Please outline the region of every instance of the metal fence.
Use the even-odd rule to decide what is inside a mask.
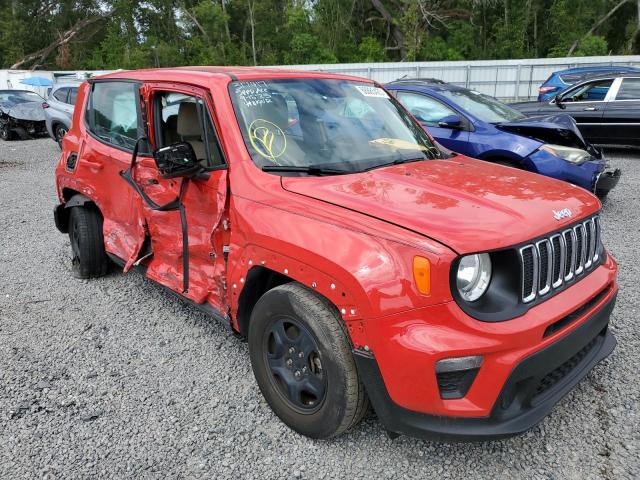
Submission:
[[[640,66],[640,56],[603,56],[601,57],[575,57],[532,59],[464,61],[374,63],[293,65],[285,67],[289,69],[314,70],[338,73],[368,78],[385,83],[401,78],[431,77],[476,90],[507,101],[532,99],[537,96],[539,86],[555,71],[578,66],[607,66],[611,65]],[[84,78],[88,75],[106,73],[105,71],[95,72],[52,71],[52,72],[33,71],[0,70],[0,88],[26,88],[18,83],[20,79],[33,75],[47,76],[55,82]],[[26,87],[37,91],[37,87]],[[271,66],[276,69],[283,66]]]
[[[577,57],[538,59],[480,61],[418,62],[297,65],[286,67],[295,69],[314,70],[365,77],[384,83],[405,77],[412,78],[424,77],[435,78],[451,83],[473,89],[504,100],[525,100],[535,98],[538,93],[538,88],[554,71],[581,66],[607,66],[611,65],[640,66],[640,56],[605,56],[601,57]]]

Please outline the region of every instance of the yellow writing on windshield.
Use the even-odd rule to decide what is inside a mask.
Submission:
[[[284,131],[279,127],[273,123],[263,119],[255,119],[249,126],[248,130],[250,142],[257,153],[277,164],[276,159],[282,155],[286,150],[286,137]]]

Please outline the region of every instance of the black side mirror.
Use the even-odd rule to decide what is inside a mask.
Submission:
[[[555,103],[557,107],[562,109],[566,109],[566,104],[565,106],[562,102],[562,96],[561,94],[557,94],[554,98]]]
[[[167,179],[179,177],[192,177],[198,174],[202,169],[194,150],[191,144],[187,142],[181,142],[158,149],[153,154],[156,165],[161,175],[161,177]]]
[[[462,119],[457,115],[448,115],[440,120],[437,125],[442,128],[458,129],[462,129]]]

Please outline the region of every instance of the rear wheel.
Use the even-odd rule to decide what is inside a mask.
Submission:
[[[62,143],[63,139],[67,132],[67,127],[61,124],[57,124],[55,128],[54,133],[55,139],[61,150],[62,148]]]
[[[359,377],[343,322],[334,306],[324,298],[298,283],[289,283],[275,288],[264,294],[257,303],[252,313],[249,328],[248,342],[252,366],[258,384],[265,398],[278,417],[291,428],[304,435],[314,438],[328,438],[342,433],[358,423],[366,412],[368,402],[363,385]]]
[[[102,229],[102,218],[97,208],[91,205],[85,205],[71,208],[69,219],[69,234],[72,252],[72,273],[77,278],[91,278],[106,275],[108,268],[108,258],[105,251]]]

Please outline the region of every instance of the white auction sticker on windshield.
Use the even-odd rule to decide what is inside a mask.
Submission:
[[[372,86],[362,86],[358,85],[354,87],[363,95],[369,97],[388,98],[388,94],[382,89],[378,87]]]

